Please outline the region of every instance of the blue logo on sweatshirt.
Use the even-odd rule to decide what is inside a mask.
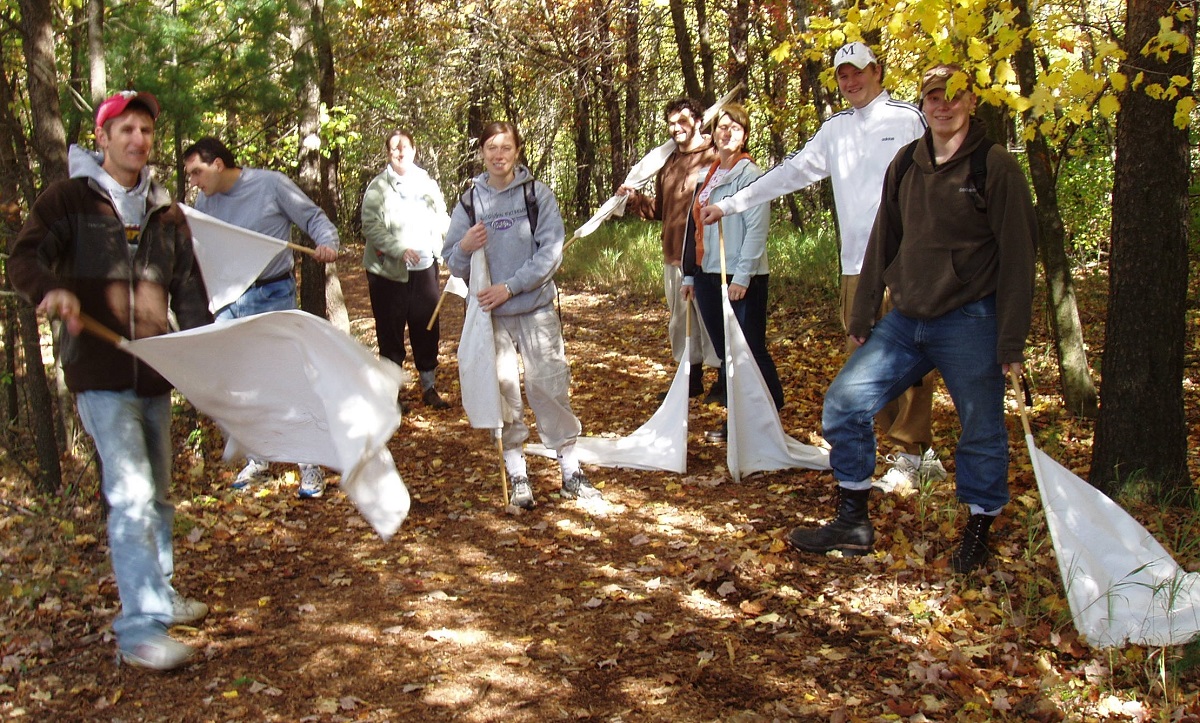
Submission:
[[[504,217],[500,217],[491,222],[491,226],[493,230],[500,231],[506,230],[513,227],[516,224],[512,218]]]

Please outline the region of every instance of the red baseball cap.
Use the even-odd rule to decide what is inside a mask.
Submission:
[[[137,102],[148,110],[152,118],[156,120],[160,112],[160,106],[155,96],[148,92],[141,92],[133,90],[123,90],[111,96],[101,103],[96,112],[96,126],[101,127],[109,120],[122,114],[131,103]]]

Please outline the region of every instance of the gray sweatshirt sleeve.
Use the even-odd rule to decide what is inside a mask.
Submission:
[[[449,225],[447,229],[441,254],[451,274],[468,282],[471,263],[471,254],[463,251],[459,248],[459,244],[467,231],[471,227],[471,223],[461,203],[456,202],[452,211]]]
[[[321,208],[316,204],[290,179],[280,174],[282,180],[276,184],[277,201],[286,216],[319,246],[327,246],[337,250],[340,246],[340,240],[336,227]]]

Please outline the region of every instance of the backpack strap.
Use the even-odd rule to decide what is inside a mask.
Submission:
[[[972,181],[972,195],[976,210],[983,212],[987,210],[985,194],[987,175],[987,157],[991,147],[997,143],[986,136],[973,151],[970,156],[970,177]],[[920,139],[912,142],[905,147],[897,163],[897,181],[892,198],[893,202],[898,202],[900,183],[913,164],[916,147]]]
[[[539,209],[536,195],[535,182],[531,181],[528,183],[524,184],[524,194],[528,220],[530,225],[531,234],[536,234],[537,224],[538,226]]]
[[[526,208],[531,230],[531,234],[536,232],[539,215],[539,207],[533,182],[523,184]],[[476,222],[474,203],[474,185],[472,184],[460,198],[460,203],[468,218],[470,226],[474,226]]]
[[[899,158],[897,168],[897,180],[892,198],[892,202],[898,202],[899,198],[899,190],[900,184],[906,174],[914,163],[914,157],[917,146],[921,139],[919,138],[905,146]]]
[[[472,183],[468,188],[467,192],[460,197],[460,204],[467,216],[469,221],[469,227],[473,227],[476,223],[476,217],[474,205],[474,184]]]
[[[985,137],[977,147],[972,152],[970,158],[970,176],[972,180],[973,188],[972,196],[976,209],[981,212],[987,212],[986,198],[985,194],[987,175],[987,156],[995,142]]]

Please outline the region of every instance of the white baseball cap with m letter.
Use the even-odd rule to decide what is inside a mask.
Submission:
[[[843,64],[848,63],[853,65],[861,70],[873,63],[878,63],[876,56],[868,46],[861,42],[852,42],[841,47],[836,53],[833,65],[835,70]]]

